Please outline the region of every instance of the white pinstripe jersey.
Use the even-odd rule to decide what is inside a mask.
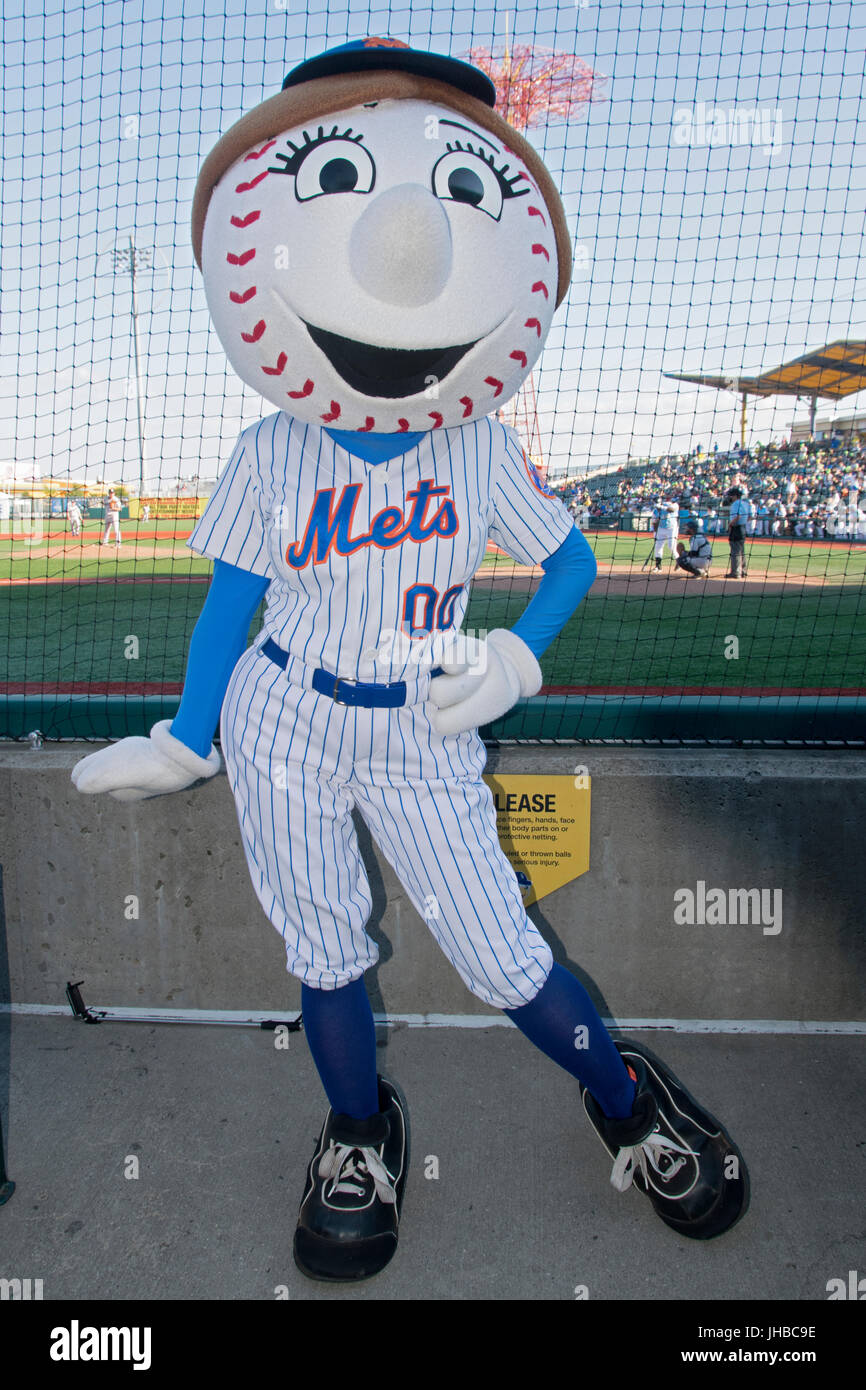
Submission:
[[[187,542],[192,550],[270,579],[263,628],[279,646],[312,667],[320,666],[340,676],[387,683],[429,669],[436,659],[412,660],[411,643],[383,641],[384,634],[459,630],[466,610],[468,586],[484,555],[488,537],[521,564],[537,564],[554,552],[574,527],[564,504],[541,488],[514,431],[489,416],[459,428],[430,431],[405,454],[375,465],[347,452],[322,429],[278,412],[243,431],[207,505]]]

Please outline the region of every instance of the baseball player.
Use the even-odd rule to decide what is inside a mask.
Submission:
[[[609,1035],[582,983],[560,966],[524,908],[519,883],[498,842],[493,798],[482,778],[486,754],[477,730],[541,688],[539,658],[592,584],[597,568],[588,544],[495,412],[530,372],[571,278],[570,237],[559,197],[536,151],[493,110],[495,91],[483,72],[456,60],[376,37],[333,48],[292,70],[281,91],[230,128],[204,162],[193,203],[193,242],[214,324],[235,370],[276,406],[276,412],[243,431],[188,544],[214,561],[213,582],[190,644],[183,696],[175,719],[82,759],[72,774],[78,789],[133,800],[187,787],[221,767],[211,740],[217,720],[249,871],[262,908],[285,942],[288,969],[301,980],[304,1029],[330,1107],[308,1169],[294,1240],[295,1262],[312,1279],[358,1280],[378,1272],[394,1256],[406,1174],[405,1105],[394,1084],[377,1074],[374,1021],[363,977],[378,953],[364,929],[372,903],[350,813],[356,806],[448,959],[477,998],[507,1013],[526,1037],[575,1078],[586,1112],[613,1161],[612,1181],[621,1191],[633,1183],[674,1230],[702,1240],[728,1229],[746,1210],[746,1170],[729,1136],[644,1048]],[[471,582],[490,537],[520,563],[543,564],[543,582],[518,623],[470,645],[458,638]],[[248,622],[266,597],[263,630],[247,650]],[[272,250],[290,248],[288,271]]]
[[[73,537],[80,537],[82,530],[82,515],[80,507],[74,499],[67,502],[66,512],[67,520]]]
[[[682,569],[688,576],[706,579],[708,570],[712,560],[712,546],[707,536],[700,531],[698,523],[691,521],[686,523],[685,532],[690,539],[688,552],[682,542],[677,542],[677,568]]]
[[[106,502],[104,513],[104,532],[101,545],[109,544],[109,536],[113,533],[115,537],[117,547],[121,547],[122,541],[120,526],[120,517],[121,505],[120,500],[114,490],[110,489]]]
[[[678,536],[679,514],[679,504],[671,497],[659,503],[652,513],[652,528],[655,534],[654,557],[654,569],[649,573],[660,572],[665,545],[669,547],[671,556],[675,555]]]

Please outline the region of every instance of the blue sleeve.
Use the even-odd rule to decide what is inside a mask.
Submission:
[[[215,559],[212,583],[190,640],[184,686],[178,711],[170,727],[172,735],[202,757],[208,756],[232,671],[246,648],[250,623],[269,585],[269,579]]]
[[[590,588],[597,574],[597,562],[590,546],[582,532],[575,526],[557,550],[542,563],[544,576],[535,595],[512,629],[530,648],[538,659],[562,629]]]

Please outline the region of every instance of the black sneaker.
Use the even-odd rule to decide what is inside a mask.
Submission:
[[[393,1085],[378,1077],[380,1113],[362,1121],[329,1110],[309,1167],[295,1234],[293,1252],[296,1265],[307,1277],[327,1281],[352,1281],[370,1278],[386,1266],[396,1251],[399,1221],[406,1176],[407,1140],[404,1109]]]
[[[749,1200],[749,1178],[741,1153],[718,1121],[689,1095],[674,1075],[649,1052],[630,1040],[613,1039],[622,1058],[636,1078],[637,1091],[631,1118],[609,1119],[586,1089],[580,1086],[585,1112],[614,1162],[610,1181],[619,1192],[634,1184],[648,1198],[662,1221],[680,1234],[695,1239],[709,1239],[729,1230],[746,1212]]]

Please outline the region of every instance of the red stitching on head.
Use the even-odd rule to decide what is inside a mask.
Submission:
[[[341,408],[338,402],[332,400],[330,404],[330,411],[321,415],[321,419],[325,422],[328,423],[339,418],[341,412]]]
[[[443,417],[441,413],[437,412],[429,412],[430,417],[434,422],[433,428],[438,428],[442,426],[443,422]]]
[[[241,332],[241,336],[244,341],[248,343],[253,343],[259,340],[265,331],[266,325],[264,320],[260,320],[256,324],[251,333],[247,333]]]
[[[534,283],[532,286],[532,292],[542,292],[547,300],[549,297],[548,291],[545,284],[539,281]]]
[[[307,379],[304,384],[302,389],[297,391],[288,391],[287,395],[294,399],[299,399],[310,395],[314,388],[314,383],[312,379]]]
[[[460,403],[464,405],[465,407],[463,414],[463,418],[467,418],[471,415],[473,408],[473,403],[472,398],[465,396],[460,398]]]
[[[522,367],[526,367],[527,363],[527,356],[522,350],[515,350],[510,353],[510,357],[518,361]]]
[[[257,151],[251,151],[244,156],[245,161],[257,159],[268,150],[276,143],[276,139],[272,139]]]
[[[261,210],[255,210],[243,217],[232,215],[231,220],[231,225],[240,228],[244,228],[257,220],[261,215]]]
[[[403,419],[402,414],[397,422],[397,434],[405,434],[409,427],[409,421]]]
[[[375,423],[374,417],[368,416],[365,418],[365,422],[363,426],[361,426],[358,432],[365,432],[373,430]]]
[[[528,215],[533,216],[537,216],[541,218],[545,226],[547,226],[547,222],[542,211],[538,208],[534,206],[529,206],[527,209]]]
[[[524,326],[528,328],[534,327],[538,336],[540,337],[542,330],[540,321],[535,318],[526,319]]]
[[[243,182],[236,186],[235,192],[238,193],[249,191],[257,186],[268,174],[269,170],[264,170],[251,180]]]
[[[255,248],[252,248],[239,255],[232,253],[227,253],[226,259],[229,264],[236,265],[244,265],[254,258],[256,254]]]
[[[281,352],[277,360],[277,364],[273,367],[262,366],[262,370],[265,374],[276,376],[282,374],[287,362],[287,353]]]
[[[533,254],[543,254],[549,262],[550,258],[549,253],[545,247],[540,243],[533,244],[531,249]]]
[[[498,396],[501,392],[503,388],[503,382],[490,376],[489,376],[484,379],[485,383],[495,387],[494,393],[494,397]]]
[[[256,295],[257,291],[256,286],[252,286],[243,293],[231,291],[229,297],[232,302],[240,304],[247,302]]]

